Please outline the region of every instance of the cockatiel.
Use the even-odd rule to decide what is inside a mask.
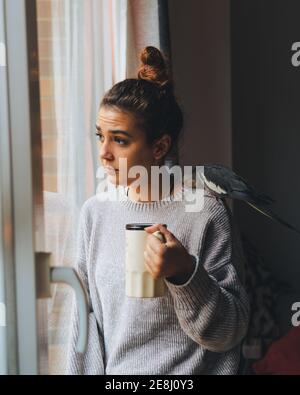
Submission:
[[[201,171],[200,176],[206,188],[207,188],[215,195],[219,198],[223,198],[227,197],[232,199],[236,199],[244,201],[258,212],[300,234],[300,231],[293,226],[282,219],[270,209],[270,205],[275,202],[272,198],[259,192],[245,180],[232,171],[231,169],[225,166],[217,164],[211,165],[203,165],[204,173]]]

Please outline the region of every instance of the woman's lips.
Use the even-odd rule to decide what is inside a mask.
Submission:
[[[105,171],[109,174],[113,175],[118,172],[118,170],[111,167],[104,167]]]

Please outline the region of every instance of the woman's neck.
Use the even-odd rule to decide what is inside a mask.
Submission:
[[[135,188],[129,187],[127,193],[127,195],[131,201],[148,203],[159,200],[161,200],[172,195],[174,191],[174,177],[171,176],[170,183],[170,187],[167,192],[166,194],[166,192],[162,190],[162,185],[161,176],[159,180],[159,185],[158,190],[156,186],[155,188],[156,183],[154,183],[155,185],[148,184],[148,191],[141,191],[140,187]],[[157,198],[158,195],[158,200]]]

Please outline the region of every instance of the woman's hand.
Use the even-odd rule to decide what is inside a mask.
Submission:
[[[165,277],[169,280],[181,283],[186,282],[193,272],[195,267],[194,259],[187,251],[175,236],[161,224],[158,224],[145,228],[145,232],[149,233],[145,253],[144,252],[146,266],[148,270],[156,280],[158,277]],[[150,234],[159,231],[165,236],[166,243],[161,242],[158,238],[152,235]]]

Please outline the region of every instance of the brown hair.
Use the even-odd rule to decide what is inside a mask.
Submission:
[[[167,60],[157,48],[148,46],[141,53],[141,65],[138,71],[138,79],[126,79],[116,84],[106,93],[101,102],[100,106],[115,107],[122,111],[134,114],[137,119],[139,126],[145,131],[148,144],[151,144],[165,134],[171,135],[172,143],[170,150],[177,148],[178,137],[183,126],[183,113],[174,95],[173,85]]]

